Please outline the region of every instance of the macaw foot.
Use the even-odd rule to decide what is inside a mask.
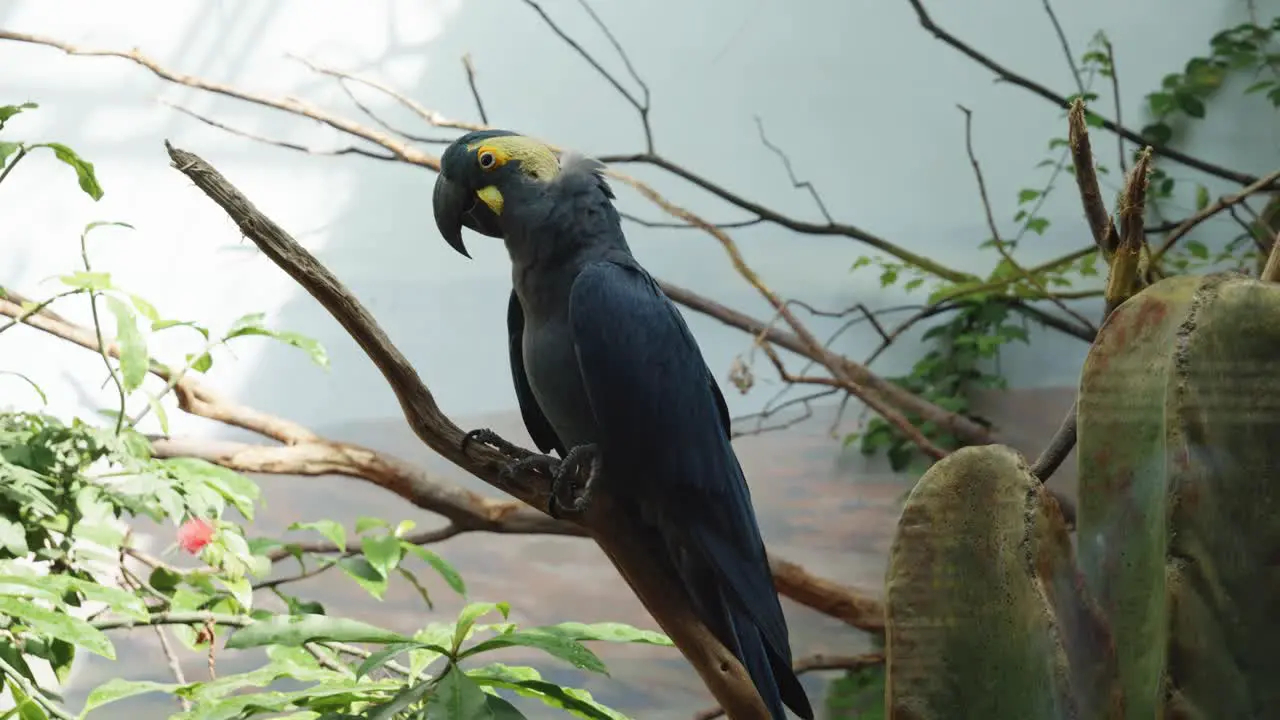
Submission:
[[[509,462],[500,466],[500,475],[507,480],[514,480],[521,471],[533,471],[554,479],[562,461],[551,456],[532,452],[507,441],[488,428],[483,428],[470,431],[464,435],[461,445],[463,453],[473,440],[491,447],[507,458]]]
[[[488,445],[513,461],[520,461],[532,456],[531,452],[513,444],[503,438],[489,428],[473,429],[465,434],[460,444],[460,449],[464,454],[472,441],[477,441],[484,445]]]
[[[593,489],[601,469],[601,458],[596,444],[585,444],[573,447],[553,471],[553,484],[547,512],[554,518],[559,518],[565,510],[573,514],[580,514],[586,511],[590,505]],[[584,463],[589,463],[586,476],[580,489],[576,485]]]

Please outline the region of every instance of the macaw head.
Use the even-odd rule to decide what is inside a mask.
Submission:
[[[531,183],[548,183],[559,175],[561,168],[555,152],[542,142],[506,130],[486,130],[467,133],[450,144],[441,156],[441,169],[433,191],[433,208],[437,226],[444,239],[463,256],[470,257],[462,240],[461,230],[464,226],[489,237],[503,237],[502,219],[521,210],[511,205],[527,195],[517,192]]]

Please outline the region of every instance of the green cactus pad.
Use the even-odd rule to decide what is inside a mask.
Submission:
[[[1077,530],[1081,571],[1115,634],[1119,675],[1129,718],[1280,718],[1280,286],[1233,274],[1163,279],[1120,306],[1102,327],[1083,370],[1078,407],[1080,499]]]
[[[887,581],[888,716],[905,719],[980,718],[987,720],[1051,720],[1059,718],[1119,718],[1119,699],[1108,635],[1093,606],[1085,598],[1066,527],[1057,505],[1017,452],[1007,447],[993,445],[961,449],[935,464],[920,480],[905,503],[891,552]]]

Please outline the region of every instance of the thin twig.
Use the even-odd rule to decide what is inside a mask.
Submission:
[[[233,135],[272,145],[313,155],[326,156],[337,156],[353,154],[384,161],[398,161],[397,157],[388,153],[382,153],[354,146],[350,146],[334,149],[319,149],[310,147],[284,140],[270,138],[230,126],[199,114],[189,109],[162,99],[162,103],[181,113],[208,125]]]
[[[789,179],[793,186],[798,189],[806,189],[809,193],[826,221],[833,224],[835,221],[827,209],[821,197],[812,182],[799,180],[794,172],[790,158],[782,149],[770,141],[766,134],[763,121],[757,114],[754,119],[761,142],[780,159],[783,164]]]
[[[1049,0],[1043,0],[1043,7],[1049,18],[1064,53],[1065,58],[1077,87],[1078,93],[1082,97],[1086,94],[1086,88],[1082,76],[1066,35]]]
[[[88,293],[93,327],[96,337],[100,355],[109,374],[110,378],[117,390],[119,401],[119,409],[116,419],[115,434],[119,435],[122,430],[126,415],[127,394],[120,378],[110,360],[103,334],[100,316],[97,305],[98,294],[96,290],[89,288]],[[80,245],[82,262],[86,273],[92,273],[92,268],[87,249],[87,231],[80,234]]]
[[[558,25],[535,0],[524,0],[524,3],[535,11],[550,30],[573,50],[635,108],[641,120],[646,143],[646,152],[652,152],[654,146],[651,128],[649,123],[648,88],[641,83],[646,98],[642,101],[628,91],[614,75],[604,68],[598,60],[588,52],[571,36]],[[581,3],[599,27],[601,27],[609,40],[624,58],[628,70],[635,74],[621,47],[595,13],[585,3]]]
[[[697,226],[684,222],[655,221],[647,220],[623,211],[619,211],[620,217],[641,226],[651,228],[679,229],[688,230],[701,230]],[[765,222],[763,218],[758,217],[750,220],[718,223],[711,224],[723,230],[749,227]]]
[[[621,45],[608,26],[599,16],[587,0],[578,0],[579,4],[592,20],[618,54],[632,79],[639,85],[643,94],[643,100],[638,104],[633,101],[641,120],[645,139],[645,145],[648,152],[654,152],[654,140],[649,116],[651,109],[651,95],[649,87],[636,70],[629,55]]]
[[[1108,61],[1114,108],[1116,116],[1116,125],[1123,126],[1121,91],[1113,46],[1106,34],[1101,34],[1101,41],[1104,47]],[[1128,173],[1128,160],[1126,156],[1125,137],[1117,132],[1116,136],[1119,167],[1123,175]]]
[[[1252,195],[1269,190],[1271,185],[1280,179],[1280,169],[1252,182],[1238,193],[1222,196],[1216,201],[1185,220],[1167,236],[1161,246],[1152,255],[1150,264],[1155,265],[1178,241],[1201,223],[1228,208],[1242,202]]]
[[[785,382],[797,384],[820,385],[842,389],[856,396],[900,432],[926,455],[936,460],[945,457],[948,453],[928,439],[913,423],[900,413],[884,403],[876,396],[860,396],[846,384],[837,379],[812,376],[796,376],[787,371],[783,362],[771,345],[761,343],[760,346],[773,364],[779,375]]]
[[[478,114],[482,122],[487,125],[489,122],[480,93],[476,83],[476,72],[471,57],[469,53],[465,53],[462,57],[462,61],[466,74],[470,90],[477,109]]]
[[[4,332],[16,325],[25,322],[28,318],[37,314],[43,311],[57,300],[83,292],[85,291],[80,288],[75,288],[54,295],[38,303],[32,305],[21,313],[18,317],[13,318],[3,325],[0,325],[0,333]]]

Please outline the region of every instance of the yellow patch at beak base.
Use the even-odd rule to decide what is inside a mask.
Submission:
[[[497,215],[501,215],[503,210],[504,202],[503,196],[496,186],[490,185],[477,191],[478,198],[483,202]]]

